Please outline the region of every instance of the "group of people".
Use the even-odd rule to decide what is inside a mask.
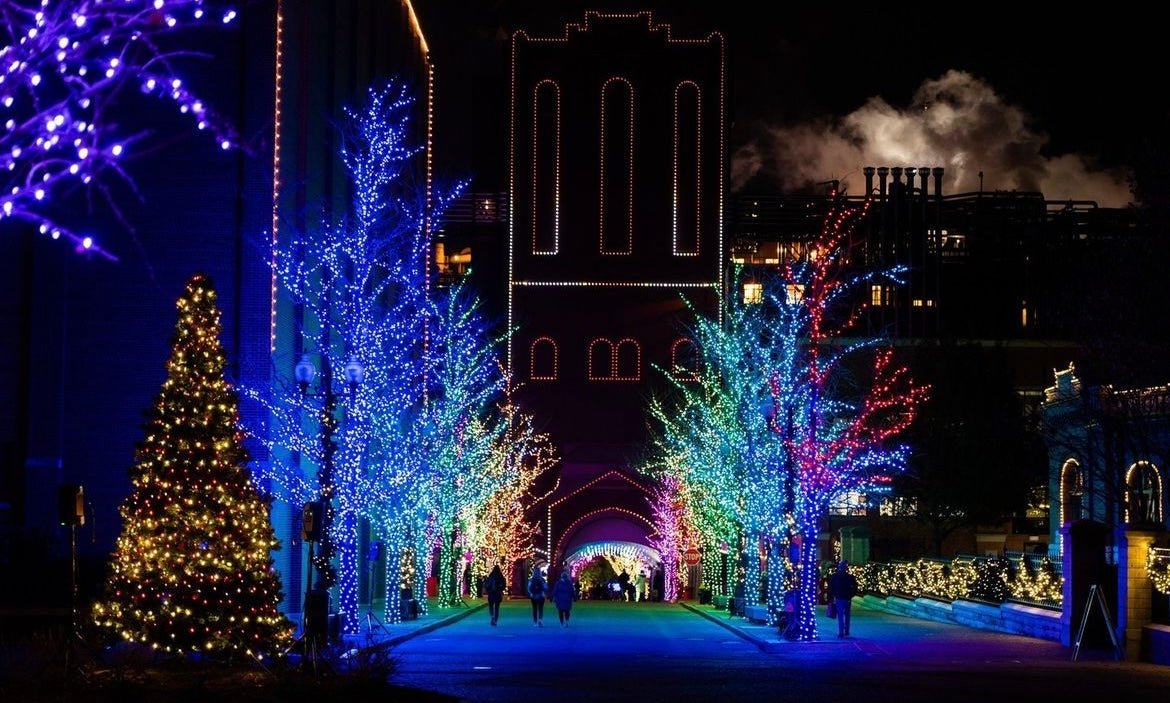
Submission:
[[[576,598],[576,588],[567,570],[562,572],[551,591],[551,598],[557,610],[561,627],[568,627],[573,603]],[[500,609],[506,585],[501,569],[496,564],[483,584],[487,600],[491,626],[497,626]],[[533,627],[543,627],[544,605],[549,589],[539,567],[533,573],[526,586],[526,591],[531,603]]]
[[[838,627],[838,637],[850,637],[851,613],[851,603],[858,590],[857,579],[848,572],[848,563],[842,559],[828,583],[828,596],[834,608]],[[576,587],[566,569],[560,575],[552,589],[551,598],[557,610],[561,627],[568,627],[572,608],[576,595]],[[541,571],[538,567],[527,582],[526,591],[531,603],[533,627],[543,627],[544,606],[549,589]],[[500,567],[495,565],[484,583],[484,589],[487,599],[491,626],[497,626],[506,583]]]

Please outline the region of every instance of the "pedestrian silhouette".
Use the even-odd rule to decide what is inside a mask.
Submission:
[[[552,598],[557,609],[560,623],[563,627],[567,627],[569,623],[571,611],[575,595],[575,588],[568,571],[562,571],[556,584],[553,589]]]
[[[501,605],[506,583],[499,565],[495,565],[483,584],[483,588],[487,598],[491,626],[496,626],[498,622]]]
[[[546,584],[542,576],[540,568],[536,568],[528,582],[527,590],[532,606],[532,611],[533,625],[537,627],[543,627],[542,622],[546,588]]]

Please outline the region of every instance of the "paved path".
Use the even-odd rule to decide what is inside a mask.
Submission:
[[[926,621],[855,607],[852,638],[836,639],[834,623],[822,618],[823,639],[807,643],[785,642],[776,630],[697,604],[639,604],[581,601],[574,608],[575,619],[567,630],[557,626],[553,609],[546,611],[545,628],[533,629],[526,600],[505,602],[500,627],[490,627],[482,601],[469,601],[470,608],[438,610],[411,622],[386,626],[352,640],[352,645],[389,644],[400,666],[394,682],[432,693],[414,700],[503,701],[542,697],[560,702],[602,700],[609,702],[662,700],[755,701],[794,696],[796,700],[833,700],[861,696],[867,701],[982,701],[1058,695],[1065,700],[1105,701],[1120,697],[1127,702],[1170,700],[1170,667],[1114,661],[1111,650],[1082,649],[1077,662],[1071,661],[1071,649],[1059,643]]]

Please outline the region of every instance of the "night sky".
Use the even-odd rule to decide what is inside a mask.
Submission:
[[[1017,5],[903,3],[847,12],[836,5],[753,2],[486,2],[459,0],[417,0],[415,5],[431,48],[436,74],[436,165],[439,177],[471,177],[473,190],[506,191],[508,36],[520,26],[537,35],[559,34],[566,22],[581,20],[587,7],[607,12],[649,9],[679,37],[701,37],[718,30],[727,37],[732,188],[767,193],[840,177],[857,193],[861,168],[868,165],[945,166],[947,193],[975,190],[982,170],[985,189],[1040,189],[1048,199],[1083,199],[1121,207],[1129,197],[1123,173],[1091,170],[1096,166],[1122,167],[1144,157],[1164,139],[1167,116],[1159,90],[1162,38],[1152,36],[1159,24],[1141,16],[1107,17],[1063,11],[1023,13]],[[221,152],[175,115],[158,115],[166,144],[129,165],[139,189],[121,202],[125,222],[77,206],[72,212],[119,257],[119,263],[74,255],[56,241],[12,239],[2,268],[1,311],[29,327],[6,338],[0,358],[14,372],[0,425],[31,437],[27,452],[27,488],[31,516],[54,527],[54,490],[59,483],[83,483],[96,511],[86,528],[84,548],[101,552],[116,535],[115,507],[123,494],[142,415],[160,386],[175,318],[174,303],[189,275],[202,268],[215,278],[225,311],[225,343],[234,361],[258,352],[248,340],[266,330],[267,300],[251,297],[244,283],[262,263],[270,193],[271,115],[263,109],[272,67],[239,56],[266,53],[271,30],[256,26],[242,33],[226,33],[196,47],[211,58],[191,57],[193,86],[216,105],[243,103],[242,130],[257,150],[252,156]],[[28,427],[13,420],[19,402],[28,404]],[[263,26],[262,9],[250,21]]]
[[[651,9],[656,22],[670,24],[675,37],[703,36],[717,30],[727,37],[732,190],[794,190],[815,182],[838,178],[860,190],[860,169],[866,165],[944,166],[947,193],[969,192],[983,190],[1040,190],[1049,200],[1094,200],[1104,207],[1123,207],[1132,200],[1125,167],[1150,149],[1147,140],[1160,137],[1168,118],[1154,90],[1157,39],[1152,26],[1139,17],[1033,10],[1010,4],[889,3],[853,10],[834,5],[743,2],[574,2],[418,0],[415,5],[431,47],[436,70],[439,163],[460,173],[473,170],[477,189],[492,190],[507,126],[491,116],[505,110],[507,37],[518,27],[534,35],[559,34],[565,22],[581,20],[587,8],[609,13]]]

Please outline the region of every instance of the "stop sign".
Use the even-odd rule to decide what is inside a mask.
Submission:
[[[692,566],[698,564],[700,560],[700,552],[696,549],[692,548],[684,551],[684,557],[686,564]]]

